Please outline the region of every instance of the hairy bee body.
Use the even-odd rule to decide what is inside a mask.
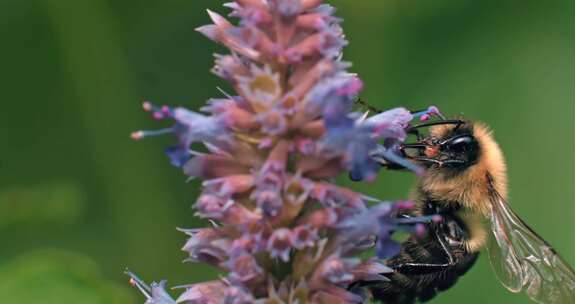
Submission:
[[[488,188],[480,182],[486,180],[490,170],[504,170],[504,164],[500,162],[497,168],[490,168],[494,155],[483,150],[486,141],[483,135],[488,133],[481,127],[474,127],[471,123],[454,128],[450,126],[435,126],[430,129],[430,136],[437,142],[453,142],[436,149],[431,144],[424,150],[419,148],[412,157],[430,160],[442,153],[446,155],[441,162],[423,162],[427,168],[425,175],[420,178],[414,192],[416,207],[407,214],[398,214],[398,217],[441,215],[442,221],[428,224],[426,234],[412,236],[402,244],[400,253],[386,262],[394,271],[386,282],[370,286],[369,289],[372,297],[387,304],[408,304],[418,302],[425,302],[435,297],[439,293],[452,287],[474,264],[478,257],[480,248],[484,242],[485,231],[478,225],[479,219],[472,215],[477,213],[475,206],[480,206],[477,200],[488,200],[480,187]]]
[[[388,275],[389,281],[377,283],[365,283],[359,292],[387,304],[409,304],[428,301],[454,285],[474,264],[482,248],[487,247],[491,263],[500,282],[511,292],[524,292],[537,303],[561,304],[575,304],[575,272],[544,239],[537,234],[512,210],[507,202],[507,186],[506,167],[502,152],[487,128],[483,124],[461,120],[444,120],[418,126],[431,126],[428,137],[423,138],[417,133],[419,142],[403,145],[401,150],[405,157],[426,168],[425,173],[418,179],[413,198],[417,207],[404,214],[397,214],[399,218],[440,214],[443,221],[430,223],[423,235],[413,235],[401,245],[400,253],[385,262],[395,271]],[[389,165],[383,157],[381,165]],[[486,222],[491,224],[489,230],[484,226]]]

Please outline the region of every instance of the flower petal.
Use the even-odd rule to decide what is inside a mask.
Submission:
[[[191,285],[187,287],[185,292],[180,295],[176,301],[178,303],[195,303],[202,304],[219,303],[223,300],[224,296],[224,291],[226,287],[221,281],[211,281],[207,282],[201,283]]]
[[[264,274],[263,270],[257,263],[257,262],[253,256],[248,254],[243,255],[234,257],[225,263],[224,266],[230,270],[230,274],[229,277],[232,282],[243,283],[257,279],[262,279],[260,276]]]
[[[289,261],[289,255],[293,245],[293,236],[290,230],[285,228],[281,228],[274,231],[269,239],[267,248],[270,253],[270,257],[279,257],[282,261],[287,262]]]

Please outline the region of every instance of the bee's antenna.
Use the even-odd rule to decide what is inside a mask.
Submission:
[[[413,126],[409,128],[408,127],[408,132],[413,131],[420,128],[428,127],[436,125],[442,125],[453,124],[457,126],[458,127],[466,123],[462,120],[456,119],[454,120],[441,120],[432,122],[428,122]]]

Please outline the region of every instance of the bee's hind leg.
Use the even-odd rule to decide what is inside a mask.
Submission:
[[[435,233],[435,237],[439,245],[444,256],[438,258],[443,262],[433,263],[401,263],[396,265],[395,264],[393,268],[397,271],[404,274],[411,274],[416,275],[431,274],[448,270],[457,264],[455,259],[451,251],[450,252],[451,247],[447,244],[445,239],[439,235],[438,231],[436,229]]]

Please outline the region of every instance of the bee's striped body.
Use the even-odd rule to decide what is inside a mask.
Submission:
[[[371,286],[370,290],[373,297],[386,303],[392,304],[406,304],[418,301],[424,302],[432,298],[439,292],[446,290],[455,284],[457,280],[471,268],[475,262],[479,253],[468,251],[463,244],[469,238],[469,233],[465,223],[457,213],[459,208],[454,208],[455,204],[450,204],[448,209],[443,204],[429,200],[423,203],[425,207],[416,215],[442,214],[443,222],[431,224],[424,236],[412,236],[402,244],[402,249],[398,255],[387,261],[388,266],[394,268],[395,272],[389,276],[390,281]]]

